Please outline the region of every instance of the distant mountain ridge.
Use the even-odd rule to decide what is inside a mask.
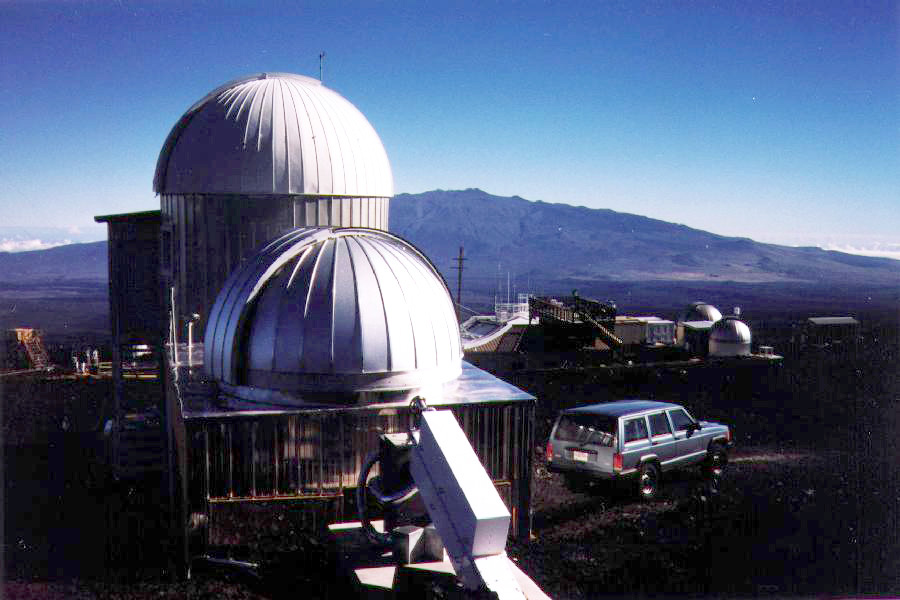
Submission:
[[[527,281],[607,282],[628,281],[718,282],[865,285],[900,286],[900,260],[862,256],[813,248],[800,248],[758,243],[746,238],[727,237],[635,214],[492,195],[476,188],[456,191],[437,190],[418,194],[399,194],[391,200],[390,229],[422,249],[450,281],[456,280],[453,268],[460,245],[465,247],[465,278],[469,288],[496,289],[498,278],[505,280],[507,272],[524,288]],[[107,242],[69,244],[44,250],[0,254],[0,282],[16,283],[79,280],[107,281]]]
[[[416,244],[449,276],[460,246],[465,247],[465,276],[467,281],[496,288],[496,280],[510,271],[522,286],[529,281],[642,281],[830,284],[900,285],[900,260],[861,256],[813,248],[800,248],[759,243],[747,238],[726,237],[651,218],[608,210],[530,201],[517,196],[507,197],[494,196],[476,188],[457,191],[435,190],[421,194],[399,194],[391,200],[390,230]]]
[[[46,249],[18,252],[0,252],[0,282],[26,283],[30,281],[41,282],[76,280],[95,280],[105,284],[108,278],[108,245],[106,241],[69,244]]]
[[[554,294],[569,293],[574,287],[587,296],[615,300],[624,311],[673,313],[692,300],[708,300],[724,307],[740,305],[748,309],[773,306],[798,308],[821,314],[846,313],[877,305],[895,314],[900,297],[900,261],[846,254],[814,248],[792,248],[717,235],[646,217],[613,211],[495,196],[476,189],[398,195],[391,201],[390,230],[417,245],[438,267],[456,294],[456,257],[461,244],[465,249],[463,305],[486,307],[505,292],[508,273],[512,295],[517,291]],[[0,328],[36,327],[56,336],[109,335],[107,242],[101,241],[16,253],[0,252]]]

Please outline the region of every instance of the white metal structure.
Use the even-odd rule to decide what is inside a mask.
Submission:
[[[504,551],[510,524],[510,512],[504,504],[451,411],[423,411],[421,418],[418,443],[412,446],[410,472],[459,578],[468,589],[477,590],[482,583],[502,600],[526,598],[517,582]]]
[[[354,228],[308,228],[294,230],[269,244],[228,278],[212,309],[205,337],[206,366],[208,374],[224,384],[289,392],[351,392],[401,390],[440,384],[460,376],[462,354],[458,327],[449,293],[439,272],[425,256],[404,240],[385,232]]]
[[[464,350],[468,351],[484,345],[502,336],[514,326],[534,324],[538,322],[537,316],[533,320],[529,320],[529,300],[530,294],[520,293],[516,302],[494,302],[495,315],[478,315],[471,317],[460,325],[460,331]]]
[[[694,302],[686,308],[678,320],[679,323],[701,321],[709,321],[716,322],[722,318],[720,311],[713,305],[702,302]]]
[[[672,321],[664,320],[655,316],[631,316],[622,315],[616,316],[615,325],[615,333],[625,344],[636,345],[646,344],[651,345],[659,344],[666,345],[674,345],[676,338],[676,324]]]
[[[387,198],[393,195],[392,175],[386,153],[378,136],[366,118],[347,100],[315,79],[287,73],[263,73],[234,80],[212,91],[188,110],[172,129],[160,153],[154,183],[154,191],[163,194],[269,194]]]

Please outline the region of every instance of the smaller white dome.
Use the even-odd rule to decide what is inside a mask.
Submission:
[[[356,228],[334,229],[297,229],[273,241],[229,277],[215,301],[205,333],[205,366],[209,375],[223,384],[292,393],[327,392],[373,392],[411,390],[441,384],[460,376],[462,354],[459,330],[449,292],[441,275],[425,256],[404,240],[385,232]]]
[[[695,302],[688,306],[679,318],[679,322],[708,321],[716,322],[723,318],[720,311],[713,305],[702,302]]]
[[[750,354],[752,337],[749,327],[735,316],[728,316],[714,323],[711,331],[709,341],[709,355],[714,356],[745,356]]]

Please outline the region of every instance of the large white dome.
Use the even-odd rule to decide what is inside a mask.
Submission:
[[[385,150],[376,132],[361,112],[342,96],[312,78],[284,73],[263,73],[234,80],[214,90],[188,110],[172,129],[160,153],[153,187],[157,193],[180,194],[268,194],[368,197],[389,197],[393,195],[392,174]]]
[[[348,392],[405,390],[447,382],[460,374],[462,354],[457,320],[445,281],[426,257],[404,240],[384,232],[356,228],[334,229],[311,228],[294,230],[271,243],[229,277],[214,303],[205,333],[205,364],[208,374],[225,384],[286,392]]]

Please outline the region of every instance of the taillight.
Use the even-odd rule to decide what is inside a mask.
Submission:
[[[623,467],[623,456],[619,453],[615,453],[613,456],[613,471],[621,471]]]
[[[552,442],[548,440],[546,447],[545,455],[547,461],[552,461],[553,457],[553,453]]]
[[[732,438],[732,433],[730,428],[728,428],[726,432],[726,440],[727,442],[731,442]]]

